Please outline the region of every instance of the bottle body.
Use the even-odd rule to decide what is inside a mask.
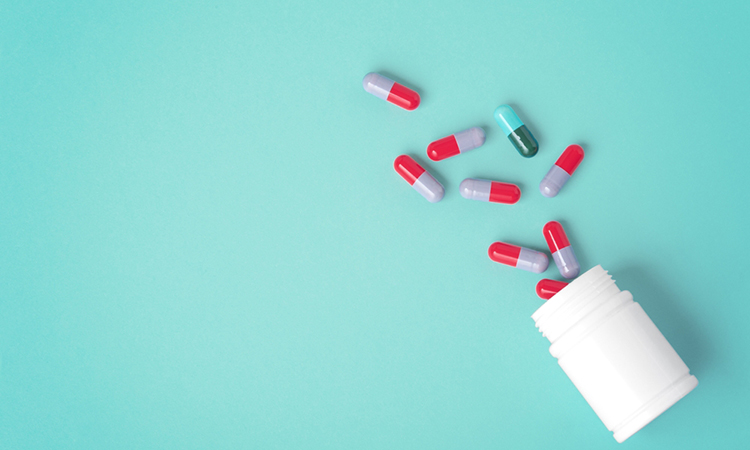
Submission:
[[[540,330],[551,342],[550,353],[558,359],[558,363],[618,442],[622,442],[658,416],[697,386],[697,380],[645,312],[628,291],[620,291],[606,272],[598,265],[575,280],[554,296],[532,316]]]

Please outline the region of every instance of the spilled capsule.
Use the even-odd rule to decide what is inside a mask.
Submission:
[[[498,124],[519,153],[523,156],[528,158],[534,156],[538,151],[539,147],[538,143],[534,137],[512,108],[508,105],[501,105],[494,111],[494,116]]]
[[[469,199],[497,203],[512,204],[517,203],[521,196],[520,188],[514,184],[481,179],[467,178],[461,182],[459,187],[462,197]]]
[[[561,275],[565,278],[569,279],[577,277],[580,271],[580,267],[576,256],[565,232],[561,224],[556,221],[550,221],[543,227],[543,233],[554,261]]]
[[[491,260],[506,265],[534,273],[543,273],[548,267],[548,258],[545,253],[514,245],[502,242],[496,242],[491,244],[488,250],[488,254]]]
[[[574,144],[567,147],[540,183],[540,191],[543,196],[550,198],[556,196],[573,174],[584,158],[584,152],[581,146]]]
[[[394,162],[394,167],[395,171],[426,199],[432,203],[440,202],[444,195],[444,188],[435,178],[408,155],[399,155]]]
[[[366,75],[363,80],[363,86],[366,91],[379,98],[409,111],[414,110],[420,105],[420,97],[417,92],[398,83],[382,75],[373,72]]]
[[[473,127],[468,129],[437,140],[429,144],[427,148],[427,154],[430,159],[434,161],[440,161],[459,154],[464,153],[482,146],[485,142],[486,136],[484,130],[479,127]]]

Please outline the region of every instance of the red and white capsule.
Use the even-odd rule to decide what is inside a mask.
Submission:
[[[469,178],[461,182],[459,187],[462,196],[467,199],[508,204],[514,204],[520,199],[521,193],[520,189],[517,185],[513,184],[495,181]]]
[[[366,75],[363,80],[363,86],[366,91],[379,98],[387,101],[409,111],[414,110],[420,105],[420,97],[418,93],[382,75],[373,72]]]
[[[567,147],[540,183],[540,191],[543,196],[550,198],[555,197],[570,178],[584,158],[584,152],[581,146],[574,144]]]
[[[435,141],[429,144],[427,148],[427,154],[430,159],[434,161],[439,161],[477,148],[481,146],[485,143],[486,137],[485,133],[481,127],[473,127],[468,129]]]
[[[546,279],[542,279],[537,283],[536,288],[536,292],[538,296],[542,299],[547,300],[551,298],[561,290],[569,284],[561,281]]]
[[[496,242],[491,244],[488,250],[488,254],[491,260],[503,264],[523,270],[535,273],[543,273],[548,267],[548,258],[545,253],[506,243],[502,242]]]
[[[580,265],[565,233],[561,224],[555,221],[550,221],[543,227],[543,233],[548,245],[549,249],[561,275],[568,279],[574,278],[580,273]]]
[[[418,192],[431,203],[439,202],[444,197],[444,188],[435,178],[408,155],[399,155],[394,162],[394,169]]]

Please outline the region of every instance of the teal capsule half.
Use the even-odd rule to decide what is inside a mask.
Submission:
[[[500,105],[494,112],[494,116],[497,122],[503,131],[521,155],[528,158],[534,156],[538,151],[539,146],[537,141],[512,108],[508,105]]]

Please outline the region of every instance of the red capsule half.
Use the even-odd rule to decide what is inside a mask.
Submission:
[[[564,282],[548,279],[542,279],[537,283],[536,288],[536,292],[539,297],[545,300],[547,300],[551,298],[566,286],[569,284]]]
[[[555,164],[564,170],[569,175],[573,175],[574,172],[583,160],[585,155],[582,146],[573,143],[572,145],[568,146],[558,159]]]
[[[560,223],[556,221],[550,221],[543,227],[544,236],[548,245],[550,252],[554,253],[571,245]]]
[[[416,181],[425,171],[423,167],[417,163],[414,159],[407,155],[399,155],[394,162],[394,169],[412,186]]]

